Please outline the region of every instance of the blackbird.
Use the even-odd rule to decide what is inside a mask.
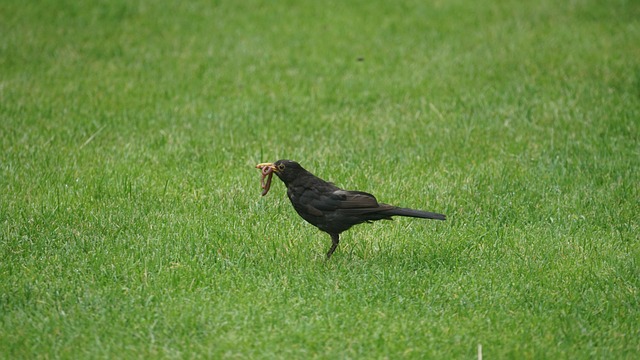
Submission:
[[[332,244],[326,255],[329,259],[339,245],[339,235],[353,226],[362,223],[384,219],[391,220],[393,216],[400,216],[441,220],[445,220],[446,216],[442,214],[398,207],[378,202],[372,194],[360,191],[348,191],[339,188],[332,183],[324,181],[306,170],[297,162],[289,160],[279,160],[274,163],[262,163],[255,166],[262,170],[263,197],[268,192],[273,172],[283,181],[287,188],[287,194],[296,212],[305,220],[331,236]],[[266,185],[263,179],[268,176]]]

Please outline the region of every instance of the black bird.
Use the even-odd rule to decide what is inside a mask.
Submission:
[[[287,188],[287,194],[294,208],[303,219],[330,235],[332,240],[332,245],[327,254],[327,258],[331,257],[339,243],[339,235],[353,226],[362,223],[384,219],[391,220],[393,216],[401,216],[441,220],[445,220],[446,216],[442,214],[398,207],[378,202],[374,196],[365,192],[344,190],[311,174],[295,161],[287,160],[279,160],[274,163],[262,163],[255,166],[262,170],[262,182],[264,190],[262,195],[266,195],[270,186],[271,174],[274,173],[283,181]],[[264,178],[268,176],[268,180],[265,185]]]

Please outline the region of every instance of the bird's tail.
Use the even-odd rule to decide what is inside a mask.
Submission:
[[[442,220],[446,220],[446,215],[442,214],[424,211],[411,209],[407,208],[399,208],[399,207],[388,211],[387,213],[390,215],[420,218],[431,219]]]

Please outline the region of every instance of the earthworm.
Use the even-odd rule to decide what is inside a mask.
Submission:
[[[267,194],[270,188],[272,178],[273,174],[273,169],[269,166],[265,166],[261,168],[261,186],[263,190],[261,195],[264,196]],[[265,176],[267,179],[266,184],[265,181]]]

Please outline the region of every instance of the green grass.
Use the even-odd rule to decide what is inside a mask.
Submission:
[[[0,358],[467,358],[476,358],[479,343],[486,358],[540,359],[635,358],[640,350],[640,224],[640,5],[634,1],[393,1],[121,1],[77,2],[57,0],[23,2],[7,0],[0,9]],[[448,214],[447,223],[406,219],[358,226],[343,234],[343,241],[330,262],[323,259],[331,240],[293,213],[280,181],[261,199],[256,162],[293,158],[318,175],[343,187],[373,192],[380,201]]]

